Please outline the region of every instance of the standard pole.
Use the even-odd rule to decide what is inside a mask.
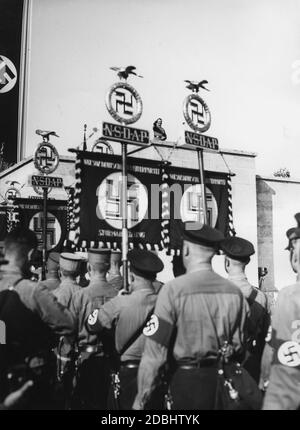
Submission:
[[[127,144],[123,142],[121,143],[122,147],[122,252],[123,274],[123,288],[126,292],[128,289],[128,262],[127,258],[128,250],[128,224],[127,195]]]
[[[20,161],[25,157],[25,150],[24,143],[26,140],[27,120],[28,114],[28,87],[30,68],[30,55],[32,12],[32,0],[24,0],[23,7],[22,32],[21,41],[20,73],[20,77],[19,81],[20,85],[19,96],[19,109],[18,132],[18,147],[17,160]]]
[[[201,189],[203,208],[203,216],[204,224],[207,224],[207,202],[206,197],[205,178],[204,170],[203,153],[203,149],[199,149],[197,150],[198,156],[199,169],[200,177]]]
[[[43,242],[42,257],[42,280],[46,280],[46,262],[47,242],[47,235],[46,231],[47,227],[47,198],[48,190],[44,186],[43,191],[43,221],[42,238]]]

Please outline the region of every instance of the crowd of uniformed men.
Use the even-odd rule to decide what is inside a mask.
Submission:
[[[231,404],[244,397],[247,390],[255,384],[261,396],[257,407],[243,402],[243,408],[284,409],[297,409],[300,404],[300,253],[300,227],[287,230],[288,248],[291,266],[297,277],[295,284],[281,290],[272,314],[265,294],[248,282],[245,271],[255,247],[247,240],[236,236],[225,238],[221,232],[206,225],[197,231],[182,225],[182,255],[173,259],[174,278],[164,285],[155,278],[165,267],[155,252],[137,249],[129,251],[129,291],[123,289],[121,252],[108,249],[89,249],[85,258],[79,253],[64,252],[60,254],[52,252],[48,255],[46,281],[33,280],[31,261],[38,244],[34,231],[17,228],[8,234],[4,243],[4,254],[0,260],[0,321],[6,332],[6,344],[0,348],[0,409],[76,409],[109,410],[148,409],[156,410],[173,409],[197,410],[223,408],[217,398],[227,389]],[[243,370],[244,386],[235,386],[235,379],[227,378],[220,388],[220,378],[223,374],[221,361],[229,366],[234,365]],[[221,277],[213,270],[212,259],[220,252],[224,254],[224,262],[228,278]]]

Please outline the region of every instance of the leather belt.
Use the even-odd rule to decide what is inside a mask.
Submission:
[[[138,368],[140,363],[140,361],[138,360],[130,360],[122,362],[121,363],[121,367],[130,368]]]
[[[189,370],[192,369],[196,369],[212,367],[217,367],[218,365],[218,360],[216,359],[204,359],[197,362],[184,363],[182,362],[177,362],[178,367],[181,369]]]

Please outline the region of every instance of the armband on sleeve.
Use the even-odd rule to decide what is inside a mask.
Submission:
[[[95,309],[89,316],[87,320],[86,321],[86,328],[89,333],[93,334],[101,332],[102,326],[98,318],[99,313],[99,309]]]
[[[149,338],[162,345],[166,347],[168,346],[173,330],[173,325],[154,314],[153,314],[143,330],[143,334]]]

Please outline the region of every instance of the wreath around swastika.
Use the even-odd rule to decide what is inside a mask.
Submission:
[[[46,174],[52,173],[57,169],[59,162],[59,155],[57,150],[54,145],[53,145],[49,142],[43,142],[38,145],[38,146],[34,154],[34,164],[37,170],[39,170],[41,173]],[[42,163],[43,160],[46,160],[46,165],[43,166]],[[48,156],[47,150],[50,150],[50,156]],[[45,148],[46,150],[45,154],[42,153]],[[48,162],[48,158],[51,163],[49,165]]]
[[[211,114],[209,109],[206,103],[199,95],[195,94],[189,94],[185,99],[183,105],[183,111],[184,117],[188,125],[196,132],[197,132],[201,133],[206,131],[210,128],[211,122]],[[193,117],[190,116],[189,109],[190,107],[193,103],[193,101],[197,101],[196,102],[201,104],[203,108],[205,115],[205,120],[204,125],[200,126],[193,121]]]
[[[111,86],[106,96],[106,106],[108,111],[113,118],[117,121],[123,124],[131,124],[136,122],[140,118],[142,114],[143,108],[142,100],[139,94],[134,87],[125,82],[118,82]],[[124,89],[130,92],[130,93],[134,98],[136,102],[136,113],[131,116],[126,118],[119,115],[119,114],[116,110],[113,105],[113,97],[118,89]]]

